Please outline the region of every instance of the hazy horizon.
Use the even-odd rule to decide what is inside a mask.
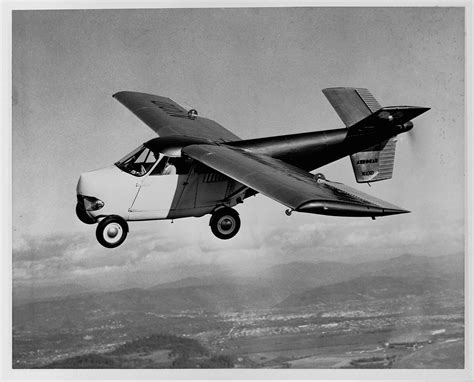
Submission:
[[[86,274],[79,276],[64,279],[59,277],[53,279],[41,277],[22,280],[13,280],[14,290],[18,288],[45,288],[62,286],[77,287],[83,287],[85,290],[79,289],[78,293],[85,291],[95,292],[121,290],[131,288],[147,288],[157,285],[193,278],[208,280],[214,279],[218,280],[227,279],[230,283],[233,279],[242,280],[248,277],[253,278],[265,277],[267,272],[280,267],[303,264],[323,264],[331,263],[354,264],[354,265],[401,259],[408,257],[441,259],[442,258],[452,258],[454,262],[459,261],[464,262],[464,252],[437,254],[396,253],[359,256],[354,256],[350,254],[341,254],[334,256],[326,256],[320,253],[318,258],[307,255],[294,260],[288,259],[272,263],[254,262],[248,266],[238,262],[231,263],[188,261],[184,264],[179,258],[176,261],[156,270],[152,269],[136,269],[132,268],[128,271],[123,271],[106,278],[97,278],[93,275]],[[60,296],[62,291],[51,290],[52,295],[58,292]],[[74,289],[66,294],[77,293]]]

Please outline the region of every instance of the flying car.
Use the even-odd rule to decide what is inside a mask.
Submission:
[[[188,110],[166,97],[122,90],[113,96],[159,135],[145,142],[111,166],[82,174],[78,180],[76,214],[83,223],[90,224],[98,223],[95,237],[104,247],[113,248],[123,243],[129,231],[129,222],[137,221],[199,217],[210,214],[209,226],[217,238],[230,239],[236,235],[241,225],[238,212],[233,208],[249,197],[260,193],[286,206],[287,215],[297,212],[337,216],[364,217],[373,218],[410,212],[401,208],[313,172],[323,166],[349,155],[358,184],[392,179],[397,135],[412,130],[412,119],[427,111],[427,107],[405,106],[382,107],[366,88],[336,87],[321,90],[346,126],[344,128],[243,140],[216,122],[200,116],[195,109]]]

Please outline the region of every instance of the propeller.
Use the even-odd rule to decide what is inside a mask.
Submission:
[[[419,163],[424,160],[420,155],[423,150],[422,146],[424,145],[423,131],[422,127],[423,123],[418,123],[413,129],[413,122],[409,121],[403,125],[404,128],[403,133],[398,135],[397,138],[402,144],[405,148],[400,147],[400,150],[405,150],[405,154],[411,163]]]
[[[409,121],[404,124],[400,126],[400,133],[404,134],[397,138],[398,141],[401,138],[402,141],[408,141],[411,146],[417,145],[416,144],[416,140],[417,132],[416,134],[417,129],[413,129],[414,125],[413,122]]]

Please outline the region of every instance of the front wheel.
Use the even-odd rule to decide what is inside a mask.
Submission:
[[[213,213],[211,217],[210,222],[211,229],[214,235],[219,238],[225,240],[229,239],[233,237],[237,234],[239,230],[241,225],[240,220],[238,213],[234,209],[225,207],[227,208],[222,208]]]
[[[125,220],[118,216],[108,216],[101,221],[98,225],[96,231],[96,238],[100,244],[107,248],[113,248],[117,247],[124,242],[126,238],[128,230],[128,226]]]

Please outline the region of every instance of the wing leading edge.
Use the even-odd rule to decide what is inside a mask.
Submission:
[[[160,136],[186,136],[206,139],[212,142],[221,141],[231,141],[240,140],[240,138],[216,122],[206,118],[189,115],[187,110],[172,100],[168,98],[150,94],[126,91],[122,91],[112,95]]]
[[[191,145],[183,148],[183,153],[196,160],[279,202],[296,211],[337,216],[382,216],[409,212],[391,204],[339,183],[328,181],[324,179],[317,179],[311,174],[277,159],[222,145]]]

